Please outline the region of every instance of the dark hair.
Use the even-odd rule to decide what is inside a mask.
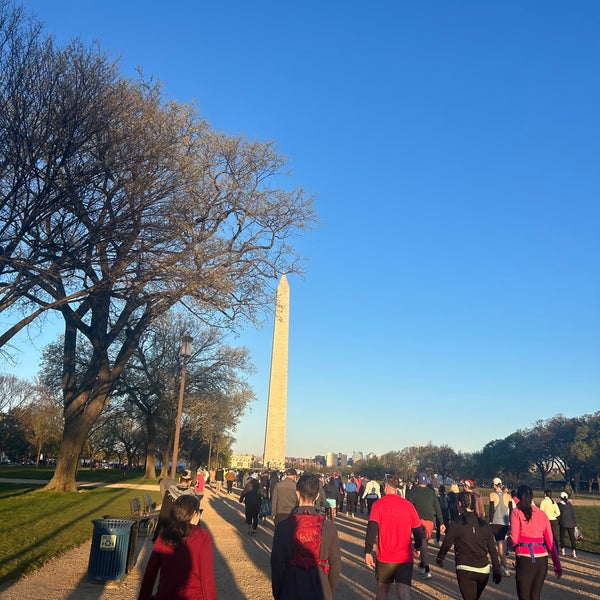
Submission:
[[[396,475],[387,474],[385,477],[384,483],[390,487],[396,490],[400,487],[399,479]]]
[[[302,474],[296,483],[296,488],[303,500],[308,501],[316,499],[319,493],[319,488],[320,484],[317,476],[313,474]]]
[[[547,497],[552,498],[552,490],[550,489],[545,489],[544,492]]]
[[[445,486],[446,485],[440,484],[438,488],[438,490],[439,494],[445,494]]]
[[[531,519],[532,515],[532,510],[531,506],[533,499],[533,492],[532,488],[526,485],[521,485],[517,490],[516,495],[519,501],[518,507],[523,513],[528,523]]]
[[[161,534],[162,537],[166,544],[176,548],[180,543],[189,533],[192,527],[190,521],[195,512],[199,511],[199,500],[195,495],[187,494],[183,494],[176,499],[171,508],[170,513],[170,517]]]
[[[464,509],[471,511],[475,511],[476,505],[476,498],[474,493],[464,491],[457,494],[457,501],[460,502]]]

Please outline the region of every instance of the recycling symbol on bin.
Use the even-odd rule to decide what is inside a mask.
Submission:
[[[99,546],[101,550],[115,550],[116,547],[117,537],[116,535],[101,535],[100,542]]]

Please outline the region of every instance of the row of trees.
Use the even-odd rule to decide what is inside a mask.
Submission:
[[[466,478],[487,484],[498,475],[506,482],[518,483],[524,481],[533,481],[543,488],[547,485],[549,476],[574,485],[575,489],[580,489],[581,482],[585,481],[590,492],[600,480],[600,412],[594,414],[571,418],[560,415],[536,422],[531,428],[519,430],[505,438],[491,441],[480,451],[472,453],[460,453],[445,445],[439,446],[431,444],[409,447],[402,450],[389,452],[379,457],[357,462],[353,467],[353,471],[375,478],[381,478],[386,473],[394,473],[411,482],[419,472],[423,471],[456,481]]]
[[[136,376],[149,376],[151,367],[143,363],[147,346],[163,317],[176,309],[211,331],[259,322],[273,302],[273,288],[281,275],[301,271],[301,261],[291,245],[294,238],[315,223],[312,197],[300,189],[284,188],[285,159],[269,144],[217,132],[198,113],[195,107],[165,97],[160,85],[141,76],[136,81],[119,74],[118,65],[97,46],[87,47],[78,40],[60,48],[37,22],[7,0],[0,0],[0,295],[0,311],[6,326],[0,329],[0,351],[6,361],[11,359],[10,341],[24,329],[43,325],[52,313],[64,322],[64,333],[56,349],[51,385],[59,378],[63,423],[57,468],[47,490],[75,491],[78,460],[96,425],[111,401],[121,398],[144,417],[148,430],[161,425],[150,417],[158,397],[172,391],[172,380],[148,399],[136,384]],[[232,396],[199,381],[193,393],[236,404],[247,389]],[[212,413],[204,407],[194,417],[206,421]]]
[[[200,327],[191,319],[174,318],[169,314],[158,320],[145,334],[123,373],[109,403],[92,429],[84,446],[82,458],[109,460],[132,466],[145,465],[145,477],[156,478],[155,462],[160,457],[162,475],[166,474],[173,447],[177,399],[182,366],[179,351],[181,331],[194,336],[193,351],[186,364],[187,371],[181,444],[182,448],[181,459],[198,464],[207,464],[212,453],[213,461],[224,460],[230,454],[234,431],[241,415],[254,396],[244,376],[253,369],[246,349],[232,347],[224,342],[222,329]],[[20,460],[38,460],[41,454],[56,455],[59,448],[63,425],[61,395],[61,341],[48,345],[43,354],[40,373],[34,383],[11,376],[0,376],[0,451]],[[77,372],[82,373],[90,357],[79,356]]]

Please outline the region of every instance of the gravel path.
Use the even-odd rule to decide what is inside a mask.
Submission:
[[[273,529],[272,521],[260,526],[257,536],[248,536],[244,522],[241,504],[237,501],[237,494],[216,496],[209,491],[203,501],[203,520],[215,539],[215,573],[219,600],[271,600],[269,560]],[[123,580],[103,583],[89,582],[86,577],[90,550],[89,542],[54,559],[37,571],[13,583],[0,587],[0,600],[136,600],[145,564],[151,548],[151,542],[140,535],[136,551],[136,565]],[[366,522],[364,516],[359,515],[353,520],[341,514],[336,520],[342,548],[342,575],[335,596],[338,600],[374,599],[375,582],[372,574],[366,568],[362,557]],[[577,560],[566,558],[563,564],[565,575],[558,581],[551,573],[547,579],[543,593],[544,600],[572,600],[581,599],[600,600],[600,556],[580,552]],[[450,558],[445,569],[432,568],[434,577],[425,583],[418,579],[413,580],[413,599],[459,600],[460,596]],[[485,600],[507,600],[516,597],[514,577],[504,578],[499,586],[490,584],[484,593]],[[436,549],[432,544],[430,550],[432,560]]]

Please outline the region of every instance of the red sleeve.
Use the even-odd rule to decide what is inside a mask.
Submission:
[[[156,544],[149,558],[142,581],[138,600],[151,600],[154,586],[160,566],[159,559],[159,555],[156,551]]]
[[[198,557],[201,570],[201,583],[204,600],[216,600],[216,588],[214,575],[213,554],[213,543],[210,533],[202,528],[201,542],[197,546]]]

